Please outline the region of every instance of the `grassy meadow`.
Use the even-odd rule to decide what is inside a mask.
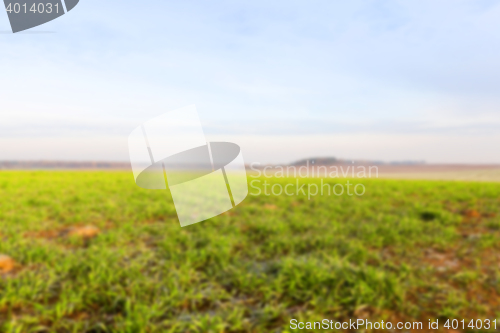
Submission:
[[[325,318],[340,321],[358,318],[388,321],[466,319],[488,318],[492,320],[500,317],[500,183],[406,180],[352,180],[365,185],[366,193],[362,196],[317,195],[308,200],[307,195],[282,196],[250,195],[236,208],[208,221],[180,228],[169,191],[145,190],[136,186],[130,172],[0,172],[0,252],[16,260],[16,269],[0,275],[0,332],[289,332],[292,317],[300,321],[320,321]],[[101,231],[96,237],[79,237],[66,231],[81,226],[93,226]],[[296,184],[295,179],[267,179],[268,183]],[[319,183],[320,179],[301,179],[301,183]],[[345,183],[345,179],[330,179],[329,184]]]

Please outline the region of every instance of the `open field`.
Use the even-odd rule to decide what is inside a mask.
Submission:
[[[342,178],[372,178],[395,179],[449,180],[492,182],[500,182],[500,165],[460,164],[382,164],[372,163],[360,162],[352,164],[350,163],[342,163],[327,165],[310,165],[307,168],[303,163],[302,165],[278,166],[262,166],[258,169],[250,169],[251,174],[258,174],[275,175],[279,178],[283,178],[283,175],[288,176],[296,176],[300,175],[309,177]]]
[[[379,174],[380,178],[400,179],[415,179],[438,180],[449,180],[472,181],[500,182],[500,167],[496,165],[427,165],[410,166],[383,166],[379,167]]]
[[[7,172],[0,172],[0,253],[15,259],[15,267],[0,274],[0,332],[289,332],[292,317],[301,321],[319,321],[325,318],[340,321],[359,318],[392,322],[437,319],[443,324],[447,318],[468,319],[486,318],[493,320],[500,317],[500,183],[376,179],[351,181],[364,184],[367,192],[362,196],[315,195],[309,201],[306,194],[287,196],[251,195],[236,208],[216,218],[184,228],[179,226],[172,201],[167,191],[142,190],[135,185],[129,172]],[[295,193],[296,179],[265,179],[270,184],[293,184],[289,191]],[[300,179],[301,184],[319,184],[321,179]],[[92,226],[90,233],[73,232],[84,226]],[[346,183],[346,179],[329,179],[327,184]]]

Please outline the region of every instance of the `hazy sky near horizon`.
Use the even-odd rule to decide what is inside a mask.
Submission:
[[[23,33],[11,34],[6,11],[0,12],[0,160],[16,159],[127,160],[127,135],[140,123],[161,113],[196,103],[208,140],[231,140],[241,145],[246,162],[288,162],[299,158],[317,156],[394,161],[405,160],[424,160],[428,162],[481,163],[500,163],[500,1],[481,0],[347,1],[148,1],[82,0],[75,9],[58,19]]]

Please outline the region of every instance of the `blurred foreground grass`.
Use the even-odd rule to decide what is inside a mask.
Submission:
[[[139,189],[128,172],[0,172],[0,254],[10,255],[18,264],[15,270],[0,276],[0,332],[254,332],[289,331],[291,317],[300,321],[341,320],[360,318],[399,320],[449,318],[498,318],[500,313],[500,219],[499,212],[500,184],[432,181],[354,180],[366,186],[365,196],[304,196],[250,196],[236,208],[211,220],[180,228],[169,192]],[[86,225],[96,226],[102,232],[92,240],[63,236],[63,229]],[[297,184],[295,179],[267,179],[272,184]],[[318,179],[300,179],[301,183],[319,183]],[[330,184],[347,181],[331,179]]]

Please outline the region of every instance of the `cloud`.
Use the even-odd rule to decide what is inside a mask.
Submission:
[[[3,78],[0,82],[0,138],[33,139],[109,137],[110,142],[127,134],[135,125],[164,112],[195,103],[206,128],[210,135],[235,135],[255,137],[338,135],[403,136],[456,138],[457,148],[466,140],[485,140],[483,146],[490,147],[490,135],[500,129],[499,104],[500,66],[497,60],[500,52],[500,5],[494,1],[369,1],[347,2],[256,1],[245,3],[225,1],[207,3],[200,1],[169,2],[154,0],[146,2],[85,0],[67,15],[44,26],[43,30],[57,31],[52,34],[17,35],[0,34],[0,70]],[[412,145],[414,155],[424,154],[424,146]],[[8,30],[8,20],[0,16],[0,30]],[[494,151],[482,151],[485,161],[492,156]],[[300,154],[308,154],[305,146]],[[374,151],[366,148],[366,156]]]

